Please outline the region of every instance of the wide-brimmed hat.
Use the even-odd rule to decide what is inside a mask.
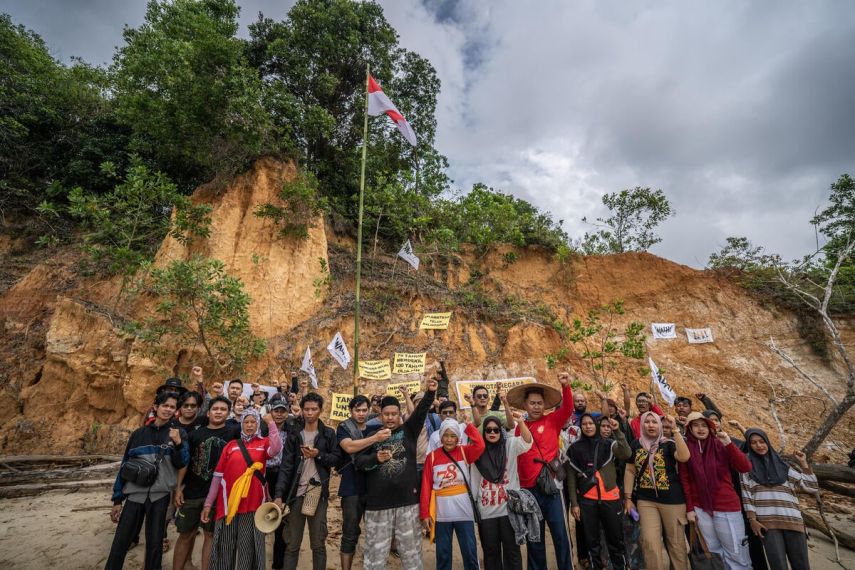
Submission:
[[[173,377],[166,380],[164,384],[157,388],[156,393],[160,393],[165,391],[176,392],[180,394],[187,392],[187,388],[183,386],[182,382],[180,378]]]
[[[535,392],[539,393],[543,396],[545,409],[550,409],[556,407],[561,403],[562,395],[560,391],[553,387],[545,384],[535,383],[530,383],[517,386],[509,390],[507,394],[508,403],[512,406],[519,409],[525,409],[524,402],[529,393]]]
[[[686,427],[689,427],[693,421],[698,420],[702,420],[706,422],[709,428],[712,432],[716,432],[717,428],[715,424],[712,420],[705,416],[700,412],[694,411],[689,414],[686,419]]]

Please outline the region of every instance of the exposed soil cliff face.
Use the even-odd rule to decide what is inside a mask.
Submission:
[[[554,316],[566,321],[610,300],[623,299],[627,310],[619,327],[630,321],[676,323],[681,334],[676,340],[647,341],[649,351],[680,394],[708,393],[730,417],[777,433],[769,410],[770,384],[778,391],[779,411],[791,444],[803,444],[819,421],[824,407],[822,393],[770,352],[766,344],[771,336],[837,397],[841,394],[841,363],[821,361],[800,339],[795,318],[763,304],[727,279],[645,254],[582,258],[565,267],[540,250],[518,251],[519,259],[508,265],[502,248],[483,255],[468,251],[445,262],[425,254],[419,273],[388,255],[366,256],[363,277],[362,359],[389,358],[396,351],[428,351],[430,360],[446,358],[453,380],[536,375],[541,381],[554,382],[555,370],[547,369],[546,358],[568,344],[549,323]],[[0,295],[0,315],[5,329],[0,344],[0,449],[6,452],[117,450],[126,431],[138,425],[157,385],[172,372],[186,372],[187,358],[167,361],[152,361],[133,338],[121,334],[116,319],[100,309],[116,291],[116,283],[85,279],[74,271],[75,256],[63,251],[35,268]],[[265,160],[224,188],[200,187],[192,199],[213,205],[212,235],[188,247],[166,238],[155,260],[160,265],[197,253],[223,260],[230,272],[242,279],[253,300],[251,319],[253,330],[269,342],[268,355],[250,365],[245,377],[265,383],[298,364],[307,345],[312,348],[323,392],[352,390],[352,371],[339,368],[324,349],[336,331],[341,331],[353,350],[353,254],[346,237],[336,236],[318,222],[305,240],[278,240],[272,223],[252,215],[258,205],[275,200],[276,191],[295,173],[292,166]],[[855,420],[850,413],[833,433],[821,454],[839,457],[855,443]],[[419,332],[418,322],[424,312],[454,310],[448,331]],[[615,381],[626,381],[634,392],[649,387],[649,380],[634,372],[639,363],[627,362],[615,373]],[[713,327],[715,344],[688,345],[683,327]],[[319,286],[320,259],[329,260],[333,278],[331,286]],[[583,366],[572,349],[559,367],[571,367],[585,379]],[[855,329],[851,322],[842,324],[849,346],[855,345]],[[379,392],[383,383],[366,382],[360,389]],[[141,303],[131,316],[140,317],[147,309]]]

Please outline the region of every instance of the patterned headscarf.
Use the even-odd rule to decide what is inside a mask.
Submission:
[[[240,419],[241,429],[241,438],[247,443],[256,437],[261,437],[261,418],[259,412],[250,406],[242,414]],[[244,430],[244,422],[248,417],[253,417],[256,421],[257,427],[253,435],[247,435]]]

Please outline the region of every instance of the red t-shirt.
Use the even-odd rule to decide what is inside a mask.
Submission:
[[[235,481],[247,470],[248,466],[242,454],[237,439],[228,443],[223,450],[213,476],[221,475],[220,488],[217,493],[217,500],[216,519],[218,520],[226,516],[228,509],[228,495]],[[257,477],[253,474],[249,492],[246,498],[241,501],[237,513],[255,512],[260,505],[264,502],[265,494],[263,487]],[[247,451],[253,462],[259,462],[265,465],[267,460],[273,457],[268,453],[271,443],[268,437],[253,438],[246,446]],[[265,468],[261,468],[261,473],[265,474]]]
[[[536,421],[525,421],[533,436],[533,444],[530,450],[518,456],[518,469],[521,488],[530,488],[535,486],[537,477],[543,464],[534,460],[539,459],[550,461],[558,456],[559,450],[559,436],[562,428],[570,418],[574,410],[572,387],[565,385],[562,390],[562,399],[560,407]],[[515,435],[520,435],[518,427]]]
[[[462,473],[458,472],[457,468],[440,448],[427,454],[423,472],[420,497],[420,519],[429,518],[429,509],[432,489],[439,489],[458,484],[465,484]],[[466,426],[465,433],[469,439],[470,443],[465,445],[459,445],[449,454],[466,472],[466,479],[471,482],[471,475],[467,467],[476,461],[482,454],[485,448],[485,444],[478,429],[471,423]],[[465,494],[457,496],[437,498],[437,519],[443,522],[468,519],[456,515],[467,513],[470,521],[474,515],[471,510],[470,498]],[[442,508],[445,502],[448,508]],[[440,512],[444,510],[449,512]]]

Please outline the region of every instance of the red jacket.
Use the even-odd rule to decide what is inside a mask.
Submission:
[[[563,387],[561,404],[558,409],[533,422],[525,421],[531,432],[534,443],[530,450],[518,457],[518,470],[521,488],[531,488],[535,486],[537,477],[543,464],[534,460],[539,459],[550,461],[558,456],[559,448],[559,439],[560,431],[574,412],[573,393],[569,384]],[[518,427],[515,435],[519,435]]]
[[[739,512],[742,508],[742,503],[734,488],[731,472],[732,469],[740,473],[746,473],[752,470],[751,460],[732,442],[724,448],[728,454],[728,461],[731,469],[727,471],[719,485],[714,500],[714,511],[723,512]],[[680,481],[683,486],[686,499],[686,512],[692,512],[698,504],[696,488],[692,477],[689,472],[688,464],[680,464]],[[690,452],[695,453],[691,448]]]

